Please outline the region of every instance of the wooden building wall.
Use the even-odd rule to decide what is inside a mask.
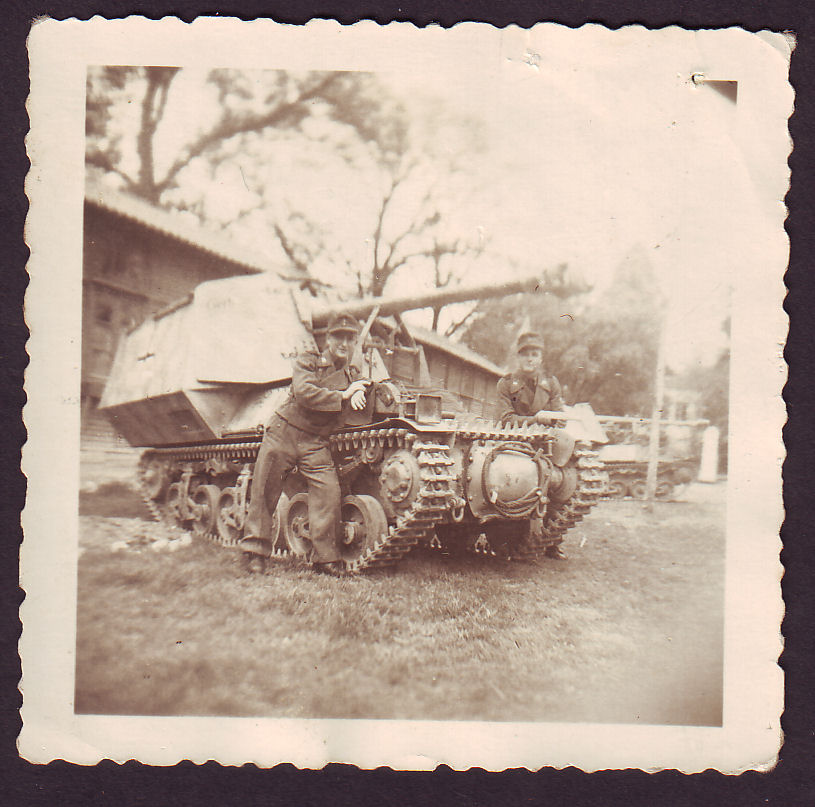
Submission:
[[[121,335],[148,316],[188,294],[201,282],[222,277],[248,273],[246,268],[94,205],[86,203],[84,227],[81,397],[82,407],[81,439],[82,461],[81,483],[85,488],[107,481],[129,479],[140,451],[131,449],[97,408]]]
[[[85,204],[83,272],[82,371],[81,485],[85,489],[111,480],[132,481],[140,450],[131,448],[97,409],[121,336],[148,316],[183,297],[204,281],[251,272],[246,266],[232,262],[93,204]],[[497,374],[433,345],[425,345],[425,354],[434,386],[445,388],[459,396],[466,410],[483,417],[492,418],[495,410]]]
[[[466,411],[490,419],[494,418],[497,399],[496,385],[500,376],[451,354],[426,344],[424,349],[430,375],[434,385],[442,387],[458,395]]]

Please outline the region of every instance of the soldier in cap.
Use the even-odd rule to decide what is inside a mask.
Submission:
[[[328,323],[325,350],[320,354],[315,350],[302,353],[295,358],[289,395],[266,427],[253,474],[252,494],[244,527],[244,536],[241,546],[247,560],[269,557],[272,548],[268,540],[271,524],[271,515],[280,497],[286,477],[296,466],[308,484],[309,537],[313,546],[312,562],[316,571],[339,575],[346,569],[337,545],[337,532],[340,520],[340,487],[327,436],[341,426],[342,414],[349,408],[359,410],[364,409],[367,380],[358,378],[358,372],[349,363],[360,328],[355,318],[346,314],[337,314]]]
[[[497,385],[499,422],[503,425],[509,422],[532,423],[549,423],[549,418],[542,414],[547,411],[562,411],[564,407],[561,386],[556,377],[546,375],[543,370],[544,343],[539,333],[528,332],[520,335],[517,345],[518,368],[500,379]],[[546,548],[545,556],[564,560],[565,556],[558,542]],[[531,526],[533,530],[541,530],[542,526],[539,519],[534,519]]]

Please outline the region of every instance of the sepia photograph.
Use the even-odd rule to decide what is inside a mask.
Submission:
[[[66,576],[63,704],[67,726],[113,726],[117,718],[159,718],[185,728],[184,718],[247,718],[286,745],[288,728],[338,726],[324,761],[359,761],[335,745],[366,726],[479,733],[558,723],[564,734],[594,725],[648,732],[706,730],[714,746],[744,718],[746,699],[728,700],[729,665],[746,612],[731,617],[733,598],[750,597],[737,564],[762,560],[767,626],[751,685],[776,680],[766,691],[770,712],[780,704],[779,640],[770,629],[780,623],[780,472],[781,442],[783,365],[765,361],[783,340],[785,129],[793,98],[785,77],[791,45],[781,34],[540,26],[527,30],[470,25],[447,31],[328,24],[297,30],[274,25],[272,39],[291,43],[296,59],[263,60],[264,30],[243,57],[226,47],[207,53],[207,27],[172,64],[161,47],[117,55],[101,44],[70,73],[72,128],[70,217],[61,225],[73,251],[62,269],[73,295],[63,314],[77,328],[60,393],[70,408],[65,467],[76,469],[53,496],[63,502],[73,566]],[[776,67],[770,93],[730,64],[760,63],[757,53]],[[153,30],[173,40],[174,26],[129,20],[136,42]],[[332,42],[341,57],[297,49],[297,36]],[[599,758],[614,768],[613,735],[599,729]],[[430,768],[448,758],[416,748],[413,765]],[[530,742],[532,765],[558,764],[558,757]],[[756,108],[766,115],[765,138],[752,138]],[[751,512],[756,483],[766,497],[758,521]],[[259,750],[247,760],[296,761]],[[36,363],[37,309],[28,307]],[[769,475],[758,480],[751,469],[758,456]],[[778,712],[766,748],[779,743]],[[762,548],[739,562],[738,546]],[[85,739],[90,756],[109,752]],[[745,430],[746,414],[765,413]]]

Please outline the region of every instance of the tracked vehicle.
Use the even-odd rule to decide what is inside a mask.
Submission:
[[[599,419],[610,441],[599,450],[609,481],[606,495],[610,498],[623,498],[627,496],[637,499],[645,498],[648,463],[648,443],[651,421],[647,418],[624,417],[600,415]],[[681,495],[698,476],[701,458],[700,433],[710,423],[706,420],[678,420],[666,419],[661,421],[662,436],[658,462],[655,494],[657,499],[670,500]]]
[[[564,292],[563,286],[539,278],[483,287],[436,291],[413,297],[333,301],[282,285],[278,277],[263,275],[205,282],[188,298],[148,319],[121,341],[101,406],[132,445],[146,447],[139,466],[143,496],[156,517],[227,545],[238,545],[252,489],[252,474],[264,426],[289,391],[292,356],[306,343],[322,348],[328,318],[340,310],[366,320],[351,362],[371,381],[364,411],[347,413],[344,427],[329,438],[343,493],[341,550],[349,572],[391,565],[419,544],[448,551],[467,550],[504,557],[529,558],[557,541],[591,509],[605,491],[606,478],[594,446],[605,438],[588,405],[551,414],[551,425],[495,424],[487,403],[471,397],[464,407],[455,387],[432,383],[423,345],[415,339],[400,317],[401,311],[464,300],[540,290]],[[306,485],[295,469],[273,514],[269,512],[270,540],[276,555],[310,556]],[[533,520],[543,524],[543,529],[529,529]]]

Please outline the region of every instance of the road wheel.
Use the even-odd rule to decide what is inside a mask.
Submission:
[[[630,495],[636,499],[645,499],[646,495],[646,480],[637,480],[632,483],[630,487]]]
[[[228,545],[234,545],[239,541],[243,527],[244,513],[239,511],[237,504],[238,499],[235,487],[226,487],[220,492],[216,512],[216,530],[222,542]]]
[[[657,484],[655,494],[657,499],[668,499],[672,497],[674,492],[675,487],[673,483],[667,480],[660,480]]]
[[[613,498],[623,498],[627,495],[629,495],[629,487],[621,480],[617,479],[610,482],[608,488],[608,495]]]
[[[169,513],[175,520],[177,524],[182,525],[187,519],[185,506],[181,483],[177,482],[171,484],[168,489],[167,496],[167,508]]]
[[[213,534],[215,527],[221,492],[217,485],[207,484],[198,487],[192,497],[194,505],[192,509],[192,530],[195,535],[201,537]]]
[[[340,538],[340,553],[346,561],[351,561],[363,556],[368,549],[373,549],[377,543],[386,537],[388,529],[387,519],[384,509],[377,499],[369,495],[347,495],[342,502],[342,534]]]
[[[308,558],[313,550],[309,535],[308,504],[308,495],[302,492],[293,496],[288,502],[285,508],[278,507],[284,536],[287,547],[293,555],[303,558]]]

